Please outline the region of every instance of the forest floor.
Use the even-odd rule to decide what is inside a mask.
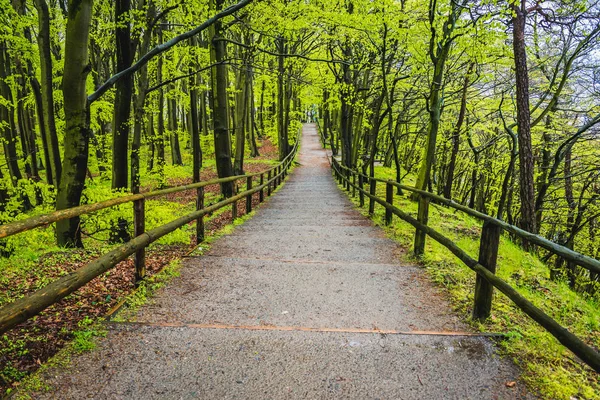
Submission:
[[[102,318],[134,290],[134,266],[132,256],[61,301],[0,337],[0,397],[19,386],[20,381],[35,371],[68,343],[73,343],[76,349],[85,350],[89,343],[90,335],[94,333],[89,328],[97,318]],[[95,233],[87,235],[84,227],[84,239],[85,249],[57,249],[52,243],[54,236],[53,227],[38,228],[29,243],[34,244],[40,237],[42,243],[37,243],[40,251],[20,250],[18,246],[14,253],[0,262],[0,305],[5,304],[43,287],[54,280],[79,268],[111,249],[105,238]],[[181,233],[166,242],[152,245],[146,255],[147,276],[151,277],[174,261],[188,254],[196,245],[191,223],[188,229],[181,229]],[[157,213],[165,213],[160,220],[166,222],[184,214],[195,206],[195,190],[173,194],[155,199]],[[275,164],[278,156],[277,148],[266,138],[262,143],[260,157],[246,159],[245,173],[260,172]],[[232,223],[231,206],[204,218],[207,238]],[[176,177],[166,177],[168,187],[192,183],[190,165],[181,168]],[[219,199],[219,185],[210,185],[204,188],[207,205]],[[201,176],[204,181],[217,178],[215,167],[210,165],[202,169]],[[239,201],[237,205],[238,217],[246,214],[245,201]],[[156,189],[151,184],[143,187],[142,192]],[[109,214],[98,217],[101,221],[115,216]],[[253,198],[253,205],[258,204],[258,193]],[[90,225],[97,225],[95,220],[90,219]]]
[[[337,189],[313,125],[306,126],[298,166],[278,192],[246,222],[212,243],[209,251],[182,261],[176,276],[143,305],[122,311],[116,319],[105,325],[105,337],[98,339],[96,349],[73,356],[67,365],[50,366],[37,375],[39,386],[24,385],[35,398],[209,398],[492,398],[509,399],[529,397],[518,380],[519,372],[510,361],[497,358],[492,340],[468,329],[453,313],[442,293],[427,280],[424,270],[410,262],[398,262],[403,250],[356,210],[343,193]]]

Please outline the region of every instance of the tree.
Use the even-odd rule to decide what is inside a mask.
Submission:
[[[69,15],[66,28],[65,49],[65,63],[63,79],[63,87],[65,122],[64,158],[56,205],[57,210],[67,209],[79,205],[85,181],[87,170],[90,129],[90,117],[86,89],[86,80],[90,71],[88,56],[89,37],[93,0],[70,0],[68,11]],[[82,247],[80,223],[79,216],[71,219],[59,221],[56,225],[57,241],[60,246],[73,247]]]

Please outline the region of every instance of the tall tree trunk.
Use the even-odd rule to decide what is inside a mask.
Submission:
[[[264,95],[266,88],[266,84],[264,79],[263,78],[261,85],[261,89],[260,104],[259,108],[260,128],[259,137],[260,137],[264,136],[265,132],[264,123],[264,116],[265,112],[264,101]]]
[[[423,190],[427,190],[430,185],[431,171],[435,158],[435,152],[438,132],[441,120],[445,71],[445,65],[448,58],[453,41],[455,37],[453,32],[457,21],[464,8],[464,0],[462,5],[457,2],[451,2],[451,10],[444,24],[443,35],[441,39],[437,41],[432,37],[430,41],[429,55],[433,64],[433,73],[429,95],[428,104],[429,118],[427,136],[427,140],[420,169],[417,177],[416,188]],[[430,24],[432,28],[438,12],[435,8],[435,2],[431,2],[429,13]],[[432,29],[432,34],[436,31]],[[419,196],[413,196],[414,199]]]
[[[222,40],[223,32],[222,24],[219,19],[209,28],[211,41],[210,46],[210,53],[211,63],[214,65],[211,69],[212,104],[214,132],[215,158],[218,176],[220,178],[228,177],[233,175],[233,169],[231,161],[231,148],[227,110],[227,67],[224,63],[226,56],[226,42]],[[233,182],[221,183],[221,192],[223,196],[227,198],[233,196]],[[218,12],[221,10],[224,2],[223,0],[210,0],[211,8]]]
[[[278,60],[277,103],[278,104],[277,111],[277,125],[278,139],[279,161],[283,160],[287,156],[289,144],[286,133],[285,120],[285,93],[286,89],[285,80],[285,64],[284,64],[286,48],[284,38],[280,36],[277,39],[277,46],[279,54]]]
[[[11,90],[7,83],[7,79],[11,74],[10,61],[7,49],[6,43],[2,43],[0,53],[0,92],[6,103],[0,104],[0,121],[2,125],[4,153],[8,167],[11,180],[14,187],[18,188],[23,177],[18,164],[19,157],[16,146],[18,138],[17,128],[15,121],[14,103]],[[24,211],[30,210],[32,205],[26,193],[20,190],[18,191],[21,204],[21,209]]]
[[[235,137],[234,168],[233,166],[234,175],[243,175],[244,173],[243,167],[245,148],[246,131],[248,128],[246,125],[247,102],[247,78],[245,70],[248,66],[246,62],[244,61],[242,69],[237,72],[236,86],[238,91],[235,96],[236,110],[236,121]]]
[[[134,121],[133,138],[131,150],[131,161],[130,165],[131,171],[131,191],[134,193],[139,193],[140,183],[140,156],[142,135],[144,123],[144,109],[148,86],[148,67],[144,64],[137,74],[138,78],[137,92],[134,102]],[[146,13],[146,25],[139,50],[141,54],[146,54],[150,46],[152,35],[152,25],[153,21],[156,16],[156,7],[154,1],[149,1]],[[150,135],[148,130],[148,136],[151,142],[154,135]],[[150,157],[149,161],[154,158]]]
[[[248,100],[249,106],[248,119],[249,133],[250,157],[256,157],[260,156],[256,140],[256,131],[257,133],[256,124],[256,114],[254,94],[254,86],[252,72],[250,72],[247,78],[248,92]]]
[[[534,165],[531,135],[531,127],[529,101],[529,79],[528,75],[525,36],[526,16],[525,0],[521,0],[520,4],[516,3],[512,5],[513,17],[512,21],[513,29],[513,43],[516,84],[516,97],[519,153],[519,167],[521,211],[519,226],[523,229],[530,232],[536,232],[534,185]],[[524,241],[523,244],[526,249],[530,247],[528,242]]]
[[[540,169],[540,173],[537,180],[537,197],[535,202],[536,216],[536,233],[539,233],[541,225],[543,213],[543,200],[549,184],[549,173],[551,166],[551,160],[552,156],[550,148],[552,144],[552,136],[550,132],[552,121],[551,114],[546,115],[545,130],[542,136],[542,155]]]
[[[353,168],[355,159],[353,155],[353,150],[357,146],[353,146],[354,138],[353,126],[354,112],[352,101],[353,93],[351,92],[352,78],[349,64],[342,64],[343,77],[342,77],[344,86],[341,92],[340,127],[340,134],[342,159],[342,163],[349,168]],[[347,39],[343,49],[343,56],[345,61],[350,61],[352,54],[349,39]]]
[[[93,0],[70,0],[69,5],[69,16],[66,27],[65,52],[63,83],[63,87],[65,122],[64,159],[61,178],[57,196],[57,210],[66,209],[80,205],[81,194],[83,190],[88,165],[89,127],[90,117],[86,93],[86,79],[89,72],[88,55],[88,46]],[[58,246],[82,247],[80,223],[79,217],[57,222],[56,227]]]
[[[574,197],[573,192],[572,163],[572,148],[570,147],[566,150],[564,168],[565,192],[565,197],[568,207],[566,226],[566,235],[567,239],[563,245],[570,249],[574,249],[574,237],[573,233],[575,229],[575,216],[577,204]],[[576,266],[572,262],[566,261],[566,269],[569,285],[573,289],[576,287]]]
[[[162,86],[159,90],[158,103],[158,110],[157,133],[153,138],[157,161],[156,166],[158,170],[159,180],[159,187],[164,187],[166,183],[165,182],[164,170],[166,162],[165,159],[165,142],[164,144],[165,132],[164,113],[165,105],[164,90]],[[162,74],[163,64],[163,56],[159,54],[157,64],[157,82],[162,82],[163,72]],[[158,38],[159,44],[163,42],[162,30],[158,27]]]
[[[510,159],[502,184],[501,194],[498,205],[497,218],[503,220],[503,216],[506,208],[507,213],[510,213],[510,209],[509,194],[512,194],[512,184],[516,162],[518,156],[517,151],[517,137],[511,129],[507,133],[509,137]]]
[[[203,89],[200,92],[200,114],[202,121],[202,135],[209,135],[209,116],[207,110],[207,104],[206,102],[207,92],[204,88],[204,83],[201,77],[199,77],[199,83]]]
[[[175,98],[167,99],[168,105],[167,109],[168,113],[169,135],[171,151],[172,165],[183,165],[180,147],[179,138],[179,122],[177,114],[177,102]]]
[[[147,167],[148,171],[152,171],[154,167],[155,149],[155,139],[156,135],[154,127],[154,115],[151,111],[148,116],[147,127],[146,129],[148,141],[148,162]]]
[[[191,143],[193,159],[193,183],[200,182],[200,174],[203,159],[202,150],[200,143],[200,126],[199,117],[201,114],[198,110],[198,85],[200,81],[199,73],[197,76],[192,75],[190,78],[190,103],[191,125]],[[191,43],[195,44],[196,40],[192,38]],[[197,66],[190,67],[191,70]]]
[[[38,34],[38,46],[40,59],[41,77],[41,106],[39,111],[42,115],[43,125],[42,137],[45,151],[47,180],[50,185],[59,186],[62,169],[59,145],[56,128],[54,110],[52,60],[50,34],[50,14],[46,0],[35,0],[35,6],[38,12],[39,29]]]
[[[113,140],[112,175],[112,189],[127,189],[128,185],[128,154],[129,140],[131,103],[133,90],[133,75],[129,74],[115,84],[114,119]],[[115,18],[117,22],[115,32],[116,42],[117,70],[121,71],[131,66],[134,52],[132,48],[131,33],[129,17],[129,13],[131,9],[131,0],[115,0]]]
[[[474,65],[472,61],[465,76],[462,89],[461,102],[458,118],[452,136],[452,148],[447,173],[446,182],[444,187],[443,196],[449,199],[452,198],[452,188],[454,179],[456,163],[460,144],[460,132],[466,115],[467,91],[469,84],[470,75],[472,72]]]

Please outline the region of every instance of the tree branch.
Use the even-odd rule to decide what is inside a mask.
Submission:
[[[91,103],[97,100],[117,82],[127,76],[139,70],[151,60],[155,56],[173,47],[180,42],[190,38],[198,34],[219,20],[232,14],[250,4],[254,0],[241,0],[241,1],[223,10],[207,20],[203,23],[194,29],[177,36],[170,40],[155,47],[143,56],[135,63],[130,67],[112,76],[93,93],[88,98],[88,108]]]

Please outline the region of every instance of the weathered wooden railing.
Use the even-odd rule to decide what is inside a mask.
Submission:
[[[415,255],[423,254],[425,234],[445,247],[470,268],[477,273],[473,313],[473,318],[481,320],[486,319],[490,314],[492,303],[492,292],[494,287],[501,291],[525,313],[550,333],[561,343],[597,372],[600,372],[600,353],[561,325],[524,297],[505,281],[495,275],[497,257],[500,237],[502,230],[512,233],[516,236],[540,246],[565,259],[591,271],[600,272],[600,261],[586,256],[534,234],[440,196],[392,181],[374,178],[341,165],[336,158],[331,158],[332,170],[337,180],[348,192],[352,188],[352,197],[358,190],[360,206],[364,206],[364,197],[369,198],[369,214],[373,215],[376,202],[385,208],[385,223],[390,225],[394,214],[416,228],[415,241]],[[429,200],[448,206],[484,221],[481,235],[478,261],[472,258],[456,244],[442,234],[427,225]],[[416,219],[393,205],[394,187],[416,193],[420,196],[418,215]],[[386,200],[376,197],[376,183],[386,184]],[[370,187],[365,191],[365,183]]]
[[[287,175],[298,148],[298,140],[289,155],[277,165],[267,170],[256,173],[212,180],[150,192],[120,197],[93,204],[85,205],[30,218],[0,226],[0,239],[62,220],[90,213],[125,203],[133,203],[135,237],[77,270],[62,277],[37,291],[0,308],[0,334],[25,321],[78,289],[131,255],[135,253],[136,283],[145,277],[145,250],[148,245],[165,235],[191,222],[196,220],[196,239],[198,244],[204,240],[204,224],[203,217],[232,203],[232,217],[236,218],[238,201],[246,199],[246,212],[252,211],[252,195],[258,192],[260,202],[264,201],[264,189],[269,197],[273,190],[279,186]],[[197,189],[197,206],[195,211],[171,222],[145,232],[145,200],[165,195]],[[247,186],[246,190],[209,206],[204,207],[204,186],[237,181],[244,180]],[[253,186],[253,179],[258,177],[258,185]]]

